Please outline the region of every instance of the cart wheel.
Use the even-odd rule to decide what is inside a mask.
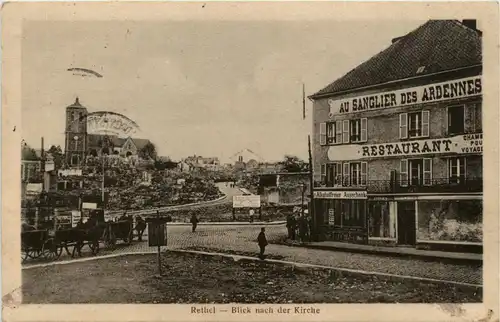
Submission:
[[[28,258],[28,251],[26,250],[22,250],[21,253],[21,263],[24,263]]]
[[[99,251],[99,242],[98,240],[96,241],[90,242],[88,245],[91,250],[93,255],[97,255]]]
[[[42,248],[42,252],[41,252],[43,257],[48,260],[54,260],[58,258],[58,252],[60,257],[62,250],[57,248],[61,248],[55,244],[54,238],[50,238],[44,243]]]
[[[26,253],[27,258],[35,259],[39,258],[42,254],[42,251],[39,249],[35,249],[37,250],[30,249],[32,250],[28,250]]]

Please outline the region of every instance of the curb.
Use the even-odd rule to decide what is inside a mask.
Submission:
[[[359,270],[320,265],[295,262],[272,259],[267,259],[263,261],[256,257],[219,253],[214,252],[214,253],[199,251],[176,249],[162,249],[163,252],[167,251],[171,252],[195,254],[209,256],[218,256],[227,258],[231,258],[236,262],[243,260],[244,261],[248,261],[264,263],[270,263],[293,266],[304,268],[326,269],[350,276],[357,277],[361,276],[365,277],[369,276],[382,277],[397,281],[404,281],[408,280],[443,284],[448,285],[476,288],[482,290],[483,286],[482,285],[467,283],[411,276]],[[140,255],[138,256],[157,254],[157,251],[143,251],[141,252],[129,252],[117,254],[112,254],[64,261],[39,264],[21,268],[21,270],[27,270],[37,268],[59,265],[63,265],[96,260],[114,258],[123,256]]]
[[[275,244],[291,247],[299,247],[303,248],[324,250],[331,251],[337,251],[353,253],[359,253],[375,255],[382,255],[390,257],[401,257],[413,259],[418,259],[428,261],[450,262],[454,263],[475,264],[483,264],[483,259],[466,258],[450,257],[443,257],[431,255],[423,254],[415,254],[401,253],[389,251],[378,249],[368,249],[348,248],[333,246],[329,246],[302,244],[292,244],[280,242],[276,243]]]
[[[158,208],[149,209],[141,210],[129,210],[131,211],[123,210],[114,210],[109,212],[108,215],[117,215],[122,214],[125,212],[129,215],[134,215],[145,214],[156,213],[156,211],[178,210],[183,208],[184,207],[192,207],[208,205],[221,201],[227,198],[229,196],[225,195],[221,197],[213,200],[212,200],[195,203],[179,205],[162,207]]]
[[[272,222],[252,222],[254,223],[246,222],[200,222],[199,221],[198,226],[226,226],[224,225],[231,226],[263,226],[282,225],[286,223],[286,221],[274,221]],[[166,226],[191,226],[191,223],[174,222],[170,222],[166,224],[168,225]]]

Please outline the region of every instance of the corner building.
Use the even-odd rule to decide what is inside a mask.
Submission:
[[[432,20],[404,36],[394,39],[389,47],[310,97],[314,102],[313,127],[313,155],[315,187],[315,214],[321,240],[459,251],[482,252],[482,68],[481,31],[477,30],[475,21]]]

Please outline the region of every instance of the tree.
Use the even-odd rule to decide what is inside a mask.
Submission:
[[[55,167],[56,169],[60,169],[62,165],[64,160],[64,156],[62,150],[62,149],[58,144],[57,148],[55,145],[52,145],[47,152],[51,154],[53,158]]]
[[[283,161],[279,162],[283,169],[283,171],[288,172],[305,172],[309,171],[309,164],[302,160],[298,157],[296,156],[286,155]]]
[[[22,148],[22,160],[33,161],[37,161],[41,159],[37,156],[37,155],[35,150],[28,145],[26,143]]]
[[[138,152],[139,157],[143,159],[149,159],[156,160],[157,156],[157,153],[156,148],[154,144],[150,142],[148,142],[145,146],[141,148]]]

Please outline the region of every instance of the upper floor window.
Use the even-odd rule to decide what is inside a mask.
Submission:
[[[342,186],[365,186],[367,183],[367,162],[345,162],[343,163],[337,162],[335,163],[329,163],[321,165],[321,173],[322,181],[325,185],[329,187]]]
[[[460,105],[458,106],[454,106],[448,107],[447,120],[447,124],[448,126],[447,131],[449,135],[457,134],[461,134],[465,133],[465,105]]]
[[[399,116],[400,125],[399,127],[400,139],[414,138],[423,137],[429,137],[429,123],[430,111],[418,111],[420,112],[405,113],[401,113]]]
[[[456,158],[450,158],[448,161],[448,175],[449,183],[462,184],[465,182],[466,178],[466,158],[464,157],[460,157]]]
[[[362,119],[347,120],[325,123],[320,123],[320,145],[345,144],[350,143],[367,142],[367,118],[360,118]]]
[[[322,183],[326,185],[328,187],[341,186],[342,184],[342,163],[329,163],[322,165]]]
[[[344,162],[343,165],[343,186],[363,186],[367,184],[367,162]]]
[[[428,158],[422,159],[404,159],[400,160],[400,186],[409,186],[431,185],[432,181],[432,159]]]

